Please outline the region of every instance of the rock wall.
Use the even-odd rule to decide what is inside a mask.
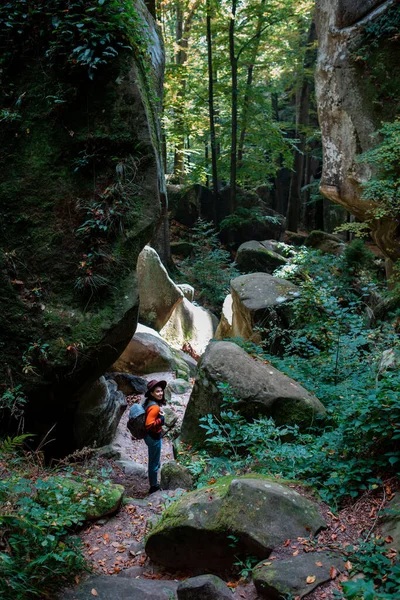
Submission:
[[[372,171],[368,165],[357,162],[357,156],[374,146],[378,140],[373,136],[384,121],[394,121],[398,107],[398,83],[400,76],[400,47],[392,34],[379,35],[379,23],[400,8],[397,0],[317,0],[316,19],[319,47],[316,77],[316,90],[320,122],[322,133],[324,166],[321,183],[321,192],[330,199],[342,205],[358,219],[363,221],[369,218],[374,205],[362,199],[362,184],[371,177]],[[372,234],[377,244],[387,256],[395,260],[400,256],[400,240],[398,236],[398,223],[392,219],[376,219],[371,222]],[[369,58],[365,63],[356,52],[365,41],[365,30],[372,24],[376,25],[377,34],[369,33]]]
[[[87,70],[66,67],[62,61],[47,68],[48,50],[44,44],[39,55],[28,51],[22,60],[18,56],[1,82],[0,104],[18,106],[18,117],[15,121],[2,123],[0,158],[3,176],[0,185],[0,391],[27,399],[24,429],[40,435],[57,423],[52,434],[65,451],[85,443],[84,439],[75,440],[73,435],[75,414],[82,412],[81,392],[86,397],[88,386],[97,380],[124,350],[136,328],[138,309],[136,262],[141,249],[151,238],[160,216],[165,187],[159,151],[160,141],[158,118],[162,88],[164,59],[162,43],[154,20],[141,0],[135,0],[137,30],[132,35],[140,36],[140,49],[120,49],[118,55],[88,76]],[[3,431],[13,425],[9,410],[0,411]]]

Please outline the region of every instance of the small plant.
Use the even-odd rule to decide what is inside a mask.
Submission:
[[[193,230],[193,242],[195,246],[195,254],[182,262],[180,267],[184,275],[185,281],[189,281],[199,292],[198,299],[203,299],[210,308],[214,310],[219,310],[229,290],[229,284],[231,279],[238,276],[239,272],[235,269],[230,259],[230,254],[222,248],[212,224],[199,219],[196,224]]]

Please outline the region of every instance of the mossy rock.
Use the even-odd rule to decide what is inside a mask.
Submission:
[[[221,571],[231,567],[238,554],[251,555],[261,558],[267,557],[272,549],[288,539],[313,534],[326,525],[316,505],[283,483],[279,483],[265,476],[250,475],[242,477],[224,477],[212,485],[186,494],[168,508],[148,538],[146,545],[146,552],[151,559],[169,568],[194,568]]]
[[[164,463],[163,464],[161,470],[161,488],[165,490],[186,489],[184,490],[193,489],[193,477],[188,469],[175,461],[169,461]]]
[[[86,507],[83,514],[83,519],[88,520],[97,520],[114,513],[118,510],[121,505],[124,494],[124,486],[116,484],[103,484],[97,481],[89,479],[83,483],[68,477],[57,476],[54,481],[60,489],[64,489],[72,504],[76,503],[81,506],[84,501]],[[40,489],[38,493],[42,502],[50,506],[53,501],[53,494],[46,492]]]
[[[268,600],[283,600],[289,597],[303,598],[321,584],[331,580],[331,567],[335,567],[339,572],[344,570],[344,561],[339,555],[326,552],[310,552],[284,558],[280,558],[273,561],[261,561],[253,570],[253,581],[258,592]]]
[[[162,63],[149,65],[147,85],[140,85],[142,64],[134,53],[126,51],[99,69],[92,81],[85,74],[68,71],[65,59],[50,68],[45,46],[33,56],[30,52],[23,53],[12,71],[3,73],[5,83],[11,80],[14,100],[21,99],[18,111],[20,119],[13,124],[2,123],[3,133],[0,153],[3,175],[0,185],[0,321],[1,339],[0,384],[20,386],[29,401],[25,415],[25,427],[39,438],[58,422],[52,433],[58,447],[47,445],[46,450],[69,452],[77,446],[73,433],[77,393],[82,386],[97,380],[120,354],[133,334],[137,322],[138,300],[135,266],[139,252],[152,235],[161,212],[160,189],[162,177],[157,149],[157,105],[150,106],[150,98],[158,95],[153,76]],[[97,230],[93,215],[99,202],[118,210],[117,191],[125,200],[122,218],[110,216],[106,231]],[[137,0],[138,26],[156,44],[157,30],[154,22],[149,25],[145,6]],[[139,166],[134,196],[115,170],[118,165],[128,174]],[[61,95],[66,102],[54,103],[52,99]],[[2,86],[0,100],[6,102]],[[5,414],[4,429],[10,425]]]

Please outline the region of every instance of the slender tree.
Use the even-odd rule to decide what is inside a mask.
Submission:
[[[315,62],[316,56],[315,48],[316,34],[316,30],[314,21],[312,21],[309,29],[307,41],[307,48],[304,57],[302,84],[297,94],[296,111],[296,137],[298,140],[298,144],[294,154],[294,162],[290,186],[289,199],[287,213],[287,228],[291,231],[297,231],[299,225],[301,201],[301,190],[304,173],[304,167],[305,163],[304,159],[306,143],[306,132],[309,121],[309,114],[310,96],[312,83],[309,71]]]
[[[218,179],[217,158],[217,148],[215,128],[214,92],[213,63],[213,56],[212,33],[211,21],[212,15],[211,0],[207,0],[206,5],[207,43],[208,75],[208,94],[209,116],[210,139],[212,167],[212,187],[214,195],[213,211],[214,223],[217,226],[217,207],[219,187]]]

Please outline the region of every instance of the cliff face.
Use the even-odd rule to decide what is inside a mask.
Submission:
[[[46,33],[46,17],[50,20],[48,37],[5,60],[0,105],[9,107],[2,121],[0,157],[3,172],[0,184],[0,368],[2,428],[7,430],[18,412],[13,404],[27,402],[25,430],[45,431],[56,422],[56,438],[73,448],[72,430],[75,412],[83,410],[79,391],[98,378],[116,359],[133,336],[139,308],[135,267],[138,254],[151,238],[160,215],[164,188],[163,171],[160,167],[158,118],[163,74],[163,50],[155,23],[145,6],[138,0],[130,7],[134,32],[119,25],[114,39],[110,36],[106,4],[85,2],[87,19],[91,20],[90,4],[104,21],[103,39],[92,24],[85,36],[80,33],[86,22],[81,15],[59,16],[33,15]],[[74,35],[97,42],[87,56],[79,45],[68,54],[64,39],[57,33],[68,26]],[[103,60],[91,70],[87,66],[88,56],[94,58],[100,43]],[[32,36],[38,31],[37,24],[32,24]],[[7,35],[1,30],[3,46]]]
[[[319,50],[316,77],[316,89],[323,144],[324,166],[321,184],[321,192],[332,200],[340,204],[362,221],[370,219],[375,205],[362,199],[362,185],[373,175],[370,166],[357,162],[357,156],[373,147],[378,141],[375,134],[383,121],[393,121],[398,110],[398,84],[400,76],[400,47],[388,25],[391,19],[398,18],[399,1],[365,0],[317,0],[316,21],[319,43]],[[371,220],[372,235],[384,253],[394,260],[400,257],[400,242],[397,230],[399,225],[395,220],[382,218]],[[368,57],[362,57],[366,46]]]

